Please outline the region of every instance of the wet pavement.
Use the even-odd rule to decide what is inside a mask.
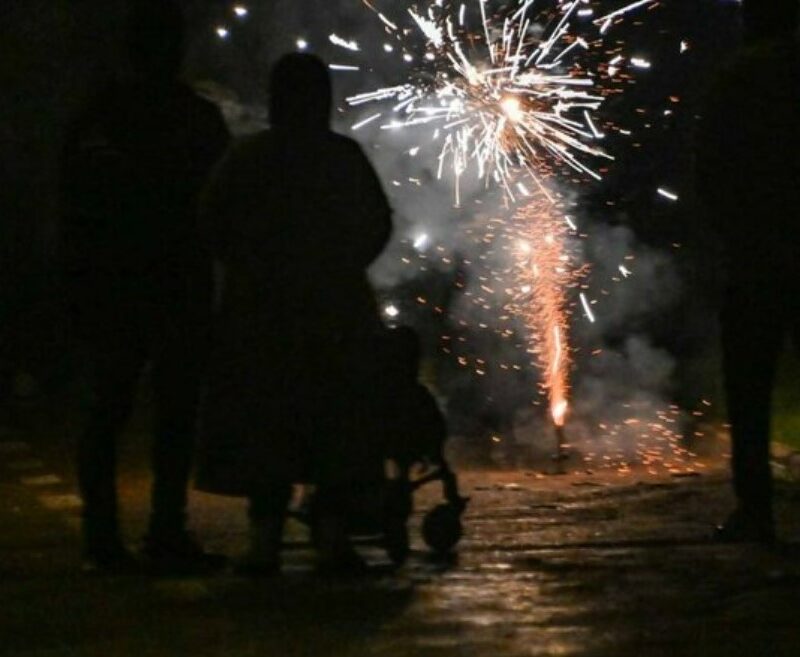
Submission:
[[[723,463],[712,462],[697,476],[607,471],[547,477],[532,471],[468,472],[463,477],[464,491],[472,498],[466,516],[466,535],[451,562],[434,562],[418,535],[419,514],[438,500],[435,486],[419,495],[412,530],[414,552],[407,566],[393,574],[382,551],[365,550],[375,572],[363,578],[323,578],[315,574],[303,527],[291,526],[283,576],[256,582],[227,573],[205,578],[87,577],[78,571],[77,508],[67,446],[6,430],[0,439],[0,654],[22,657],[68,655],[329,656],[348,655],[427,656],[607,655],[800,656],[800,488],[784,482],[778,489],[778,515],[783,544],[773,551],[755,546],[719,546],[708,541],[709,529],[732,503]],[[241,502],[197,494],[192,497],[193,526],[209,547],[233,555],[244,549],[246,526]],[[147,480],[131,447],[121,485],[127,521],[126,532],[132,539],[142,531],[147,501]]]

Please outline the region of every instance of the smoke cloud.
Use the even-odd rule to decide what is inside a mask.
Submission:
[[[395,231],[393,242],[369,274],[391,314],[386,321],[413,324],[423,336],[428,360],[433,362],[435,385],[447,409],[459,451],[519,465],[548,454],[552,448],[552,430],[522,322],[509,314],[503,288],[513,267],[504,226],[491,220],[510,214],[497,193],[488,192],[477,176],[464,175],[459,184],[460,205],[454,206],[456,191],[451,177],[437,178],[435,151],[414,132],[381,130],[378,121],[355,131],[351,127],[375,109],[347,110],[343,99],[349,94],[403,81],[401,71],[385,62],[376,62],[369,73],[342,72],[335,77],[338,109],[334,118],[335,129],[359,140],[379,173],[394,209]],[[592,467],[606,456],[629,462],[671,443],[680,432],[681,412],[669,407],[676,361],[658,340],[655,328],[679,299],[681,284],[669,254],[640,244],[630,228],[593,221],[577,198],[569,202],[583,238],[569,245],[579,263],[587,263],[592,271],[572,297],[572,343],[575,350],[568,432],[572,446]],[[373,47],[381,42],[383,32],[372,14],[355,1],[297,3],[285,0],[265,4],[254,12],[249,30],[262,30],[249,50],[233,43],[236,32],[226,44],[207,36],[195,62],[224,59],[229,69],[217,69],[223,79],[207,88],[221,103],[236,132],[245,133],[265,126],[263,82],[268,64],[282,52],[295,49],[298,37],[331,62],[343,52],[328,45],[328,35],[335,32]],[[239,73],[226,78],[224,71],[252,67],[251,52],[260,57],[258,71],[245,80]],[[577,295],[582,290],[595,321],[590,323]]]

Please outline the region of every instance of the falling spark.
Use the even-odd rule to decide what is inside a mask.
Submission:
[[[679,200],[679,196],[673,192],[663,188],[658,188],[657,192],[661,196],[669,200],[674,202]]]
[[[236,15],[241,18],[246,17],[249,13],[248,8],[243,5],[237,5],[232,9]]]
[[[331,43],[345,49],[355,52],[359,52],[360,50],[358,43],[352,40],[349,41],[342,38],[335,34],[329,35],[329,39]]]
[[[582,305],[586,316],[590,323],[596,323],[596,318],[586,297],[584,293],[580,293],[579,297]]]
[[[646,5],[655,5],[657,0],[637,0],[639,1],[630,3],[618,9],[595,20],[595,23],[601,25],[601,33],[605,33],[608,30],[615,18],[621,17],[625,14],[645,6]]]
[[[352,126],[352,130],[356,131],[381,117],[383,114],[379,112],[357,123]]]

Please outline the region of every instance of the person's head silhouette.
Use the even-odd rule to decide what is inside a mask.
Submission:
[[[743,16],[745,32],[749,39],[759,39],[790,36],[796,32],[798,27],[798,19],[800,11],[800,0],[744,0],[743,9]]]
[[[326,130],[329,126],[332,103],[332,87],[330,77],[326,66],[318,57],[308,54],[293,53],[281,57],[272,70],[270,80],[270,122],[275,127],[305,131],[312,130]]]
[[[179,75],[184,52],[185,30],[182,12],[176,3],[170,0],[135,0],[129,14],[127,29],[127,43],[131,64],[135,72],[151,79],[173,79]]]

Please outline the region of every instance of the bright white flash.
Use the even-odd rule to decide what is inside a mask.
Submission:
[[[501,102],[501,106],[504,112],[509,119],[515,122],[519,122],[523,121],[525,117],[525,113],[522,108],[521,101],[517,98],[512,96],[506,98]]]
[[[415,239],[413,245],[415,249],[420,250],[424,249],[427,244],[429,240],[429,236],[425,233],[420,233]]]

